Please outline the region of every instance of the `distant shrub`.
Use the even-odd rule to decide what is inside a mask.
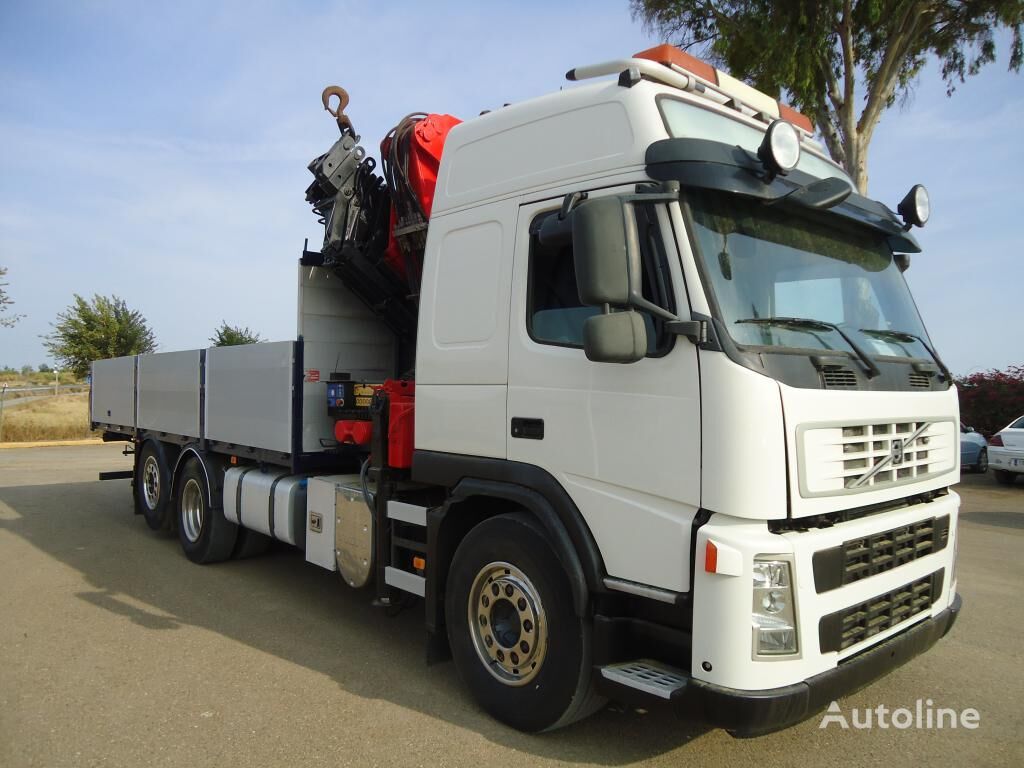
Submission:
[[[961,421],[987,436],[994,434],[1016,418],[1024,414],[1024,365],[1012,365],[1004,370],[992,370],[971,374],[957,379],[961,416]]]

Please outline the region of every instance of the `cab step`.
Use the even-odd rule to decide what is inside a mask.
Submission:
[[[652,660],[642,659],[608,665],[600,668],[601,676],[608,682],[629,688],[667,700],[676,692],[686,687],[689,676],[686,672]]]

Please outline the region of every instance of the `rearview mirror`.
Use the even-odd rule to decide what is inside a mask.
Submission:
[[[632,310],[592,316],[586,320],[583,330],[585,355],[588,359],[595,362],[616,363],[634,363],[644,358],[647,352],[647,336],[645,323],[641,314]]]
[[[572,214],[572,241],[579,298],[584,305],[593,306],[610,305],[627,307],[634,292],[631,277],[640,274],[639,266],[631,270],[630,258],[638,258],[639,248],[628,248],[625,207],[619,197],[612,196],[588,200],[577,206]]]
[[[584,328],[585,348],[588,359],[604,362],[635,362],[646,356],[647,332],[641,315],[631,310],[639,309],[666,322],[665,327],[669,332],[687,336],[696,344],[707,340],[703,321],[682,321],[668,310],[644,298],[639,236],[633,206],[637,203],[644,204],[678,200],[678,185],[662,192],[603,197],[584,200],[571,209],[573,254],[579,299],[583,305],[602,307],[604,315],[589,318]],[[616,308],[630,311],[612,312]]]

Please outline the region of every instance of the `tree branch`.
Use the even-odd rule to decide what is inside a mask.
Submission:
[[[857,123],[856,130],[866,144],[895,89],[901,67],[915,38],[918,24],[924,20],[927,10],[928,3],[913,2],[907,4],[886,49],[885,55],[874,77],[869,83],[867,103]]]

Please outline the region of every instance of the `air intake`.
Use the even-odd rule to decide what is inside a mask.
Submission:
[[[857,386],[857,378],[853,371],[848,368],[842,367],[826,367],[821,372],[823,383],[826,388],[848,388]]]
[[[926,389],[930,388],[931,382],[931,378],[928,374],[916,372],[911,372],[909,375],[909,385],[913,388],[922,388]]]

